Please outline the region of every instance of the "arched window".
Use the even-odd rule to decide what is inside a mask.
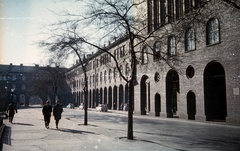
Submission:
[[[98,72],[96,75],[96,83],[98,83]]]
[[[147,48],[145,45],[142,50],[142,64],[144,64],[148,63],[148,53]]]
[[[107,79],[107,71],[105,69],[104,74],[104,81],[108,80]]]
[[[220,42],[220,38],[219,27],[220,27],[219,22],[216,18],[213,18],[209,20],[207,24],[206,31],[206,35],[207,45],[215,44]]]
[[[169,56],[175,56],[176,54],[176,40],[175,36],[170,36],[168,39],[168,52]]]
[[[170,23],[174,21],[174,0],[168,0],[168,22]]]
[[[117,68],[115,66],[114,71],[113,75],[114,73],[114,79],[116,79],[117,75]]]
[[[154,58],[153,56],[154,60],[154,61],[160,59],[160,56],[161,46],[159,41],[157,41],[156,43],[155,41],[154,48]]]
[[[194,50],[196,49],[195,36],[195,32],[193,28],[192,27],[188,28],[188,29],[185,34],[185,51],[189,51]]]
[[[130,71],[128,63],[126,65],[125,71],[126,69],[125,74],[127,77],[129,75],[129,71]]]
[[[122,75],[123,73],[123,68],[121,64],[120,66],[120,71]],[[120,78],[120,73],[119,76]]]
[[[109,69],[109,80],[111,80],[112,76],[112,71],[113,70]]]
[[[100,72],[100,82],[102,82],[102,72]]]

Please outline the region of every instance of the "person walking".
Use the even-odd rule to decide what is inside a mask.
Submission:
[[[53,115],[55,119],[56,125],[57,130],[58,128],[59,120],[61,119],[61,115],[63,111],[63,109],[60,103],[60,100],[57,100],[57,102],[53,109]]]
[[[11,102],[8,107],[7,112],[9,115],[9,122],[12,123],[14,116],[15,113],[17,113],[17,111],[16,107],[13,102]]]
[[[45,105],[43,107],[42,111],[44,118],[45,126],[48,130],[49,126],[51,116],[52,108],[53,107],[49,104],[49,100],[47,100]]]

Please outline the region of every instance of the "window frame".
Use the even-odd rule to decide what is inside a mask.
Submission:
[[[212,45],[219,44],[221,40],[220,39],[220,23],[218,19],[216,18],[213,18],[209,19],[206,25],[206,45],[210,46]],[[218,24],[214,25],[213,25],[216,20],[216,23]],[[214,26],[216,27],[213,27]]]
[[[196,33],[194,27],[190,27],[186,30],[185,35],[185,52],[187,52],[191,51],[196,50]]]
[[[168,37],[168,56],[171,57],[176,56],[177,51],[176,36],[172,35]],[[174,40],[174,47],[173,46],[172,40]],[[174,48],[176,50],[172,51],[173,47]]]

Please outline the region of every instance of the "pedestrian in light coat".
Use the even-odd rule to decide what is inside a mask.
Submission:
[[[57,100],[57,102],[53,109],[53,115],[55,119],[56,127],[58,129],[59,120],[61,119],[61,115],[63,111],[62,105],[61,105],[59,100]]]

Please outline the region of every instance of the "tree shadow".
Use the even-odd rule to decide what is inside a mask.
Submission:
[[[60,128],[58,129],[51,129],[54,130],[68,133],[78,134],[87,135],[87,134],[100,135],[93,132],[79,130],[71,129],[64,128]]]
[[[11,124],[18,125],[30,126],[34,126],[36,125],[24,123],[13,123]]]

